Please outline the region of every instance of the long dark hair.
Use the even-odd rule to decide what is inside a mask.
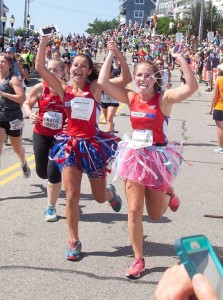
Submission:
[[[87,80],[91,82],[98,79],[99,73],[96,68],[92,60],[89,56],[89,55],[83,53],[79,53],[73,58],[75,59],[77,57],[83,57],[87,59],[89,66],[90,71],[91,69],[91,74],[88,75]]]

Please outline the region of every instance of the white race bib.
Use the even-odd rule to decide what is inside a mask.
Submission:
[[[47,128],[49,128],[53,130],[57,130],[62,129],[63,119],[63,114],[58,112],[47,111],[49,112],[45,112],[43,116],[43,126]]]
[[[94,105],[94,101],[92,98],[76,97],[70,101],[71,105],[71,118],[75,119],[79,119],[87,121],[89,121],[93,111]]]
[[[8,123],[10,123],[10,130],[18,130],[22,129],[24,124],[23,120],[21,120],[17,119],[12,121]]]
[[[128,145],[130,148],[137,149],[148,147],[152,145],[153,143],[153,132],[150,130],[134,130],[132,134],[132,136],[131,140],[130,140]]]

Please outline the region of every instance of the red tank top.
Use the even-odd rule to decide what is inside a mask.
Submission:
[[[90,84],[87,84],[84,88],[82,94],[74,94],[72,90],[72,86],[67,86],[64,97],[64,105],[65,109],[68,119],[68,125],[67,134],[71,136],[82,138],[89,138],[93,137],[96,133],[96,129],[97,125],[96,120],[96,113],[97,103],[94,98],[90,90]]]
[[[145,103],[140,102],[140,95],[136,93],[131,101],[130,108],[131,113],[130,118],[131,124],[133,129],[142,130],[151,130],[153,133],[153,140],[154,144],[166,144],[167,142],[166,132],[168,123],[168,118],[161,112],[159,102],[159,95],[157,92],[149,102]]]
[[[58,133],[61,132],[67,117],[65,112],[63,103],[60,97],[58,96],[52,95],[52,94],[48,85],[44,82],[42,82],[44,89],[42,97],[38,102],[39,110],[39,117],[40,121],[36,124],[35,123],[34,132],[35,132],[42,135],[49,136],[53,136]]]

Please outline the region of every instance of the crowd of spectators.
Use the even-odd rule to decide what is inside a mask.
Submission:
[[[134,23],[130,20],[127,24],[121,25],[114,29],[108,30],[99,35],[82,35],[69,33],[67,36],[62,35],[56,35],[54,39],[49,42],[46,54],[46,62],[51,58],[61,58],[66,64],[67,68],[66,73],[69,81],[69,71],[72,61],[76,54],[81,52],[87,54],[96,62],[98,58],[98,54],[105,58],[107,51],[107,44],[110,38],[115,40],[119,48],[123,53],[124,57],[129,52],[132,56],[132,64],[136,65],[138,61],[147,60],[162,60],[168,69],[173,70],[176,65],[174,60],[171,54],[176,43],[182,43],[186,52],[186,56],[190,58],[191,61],[195,61],[195,67],[194,72],[196,73],[199,83],[205,82],[207,86],[207,92],[211,92],[213,88],[213,69],[223,62],[223,41],[217,31],[214,34],[214,38],[210,41],[210,32],[207,31],[206,39],[200,42],[196,36],[192,34],[182,35],[178,41],[176,35],[172,34],[172,20],[171,20],[168,34],[158,35],[157,32],[159,22],[157,16],[154,15],[145,22],[142,20]],[[34,68],[35,57],[39,43],[39,38],[37,33],[28,38],[25,34],[22,38],[16,37],[10,40],[10,45],[5,50],[10,49],[10,53],[15,53],[23,62],[23,67],[26,74],[25,81],[26,86],[30,81],[30,73]],[[203,79],[203,70],[205,66],[208,75]],[[180,22],[178,19],[179,26]]]

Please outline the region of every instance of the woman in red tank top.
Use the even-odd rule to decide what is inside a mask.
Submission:
[[[110,96],[126,104],[130,107],[130,119],[133,130],[131,136],[125,135],[119,144],[115,161],[113,165],[117,175],[123,180],[125,187],[125,192],[128,202],[128,228],[135,258],[133,264],[126,272],[126,276],[130,278],[136,278],[140,276],[141,272],[145,270],[145,262],[143,256],[143,235],[142,216],[145,202],[148,215],[151,219],[156,220],[160,218],[165,212],[169,206],[172,211],[176,211],[179,206],[179,200],[172,187],[173,181],[179,171],[182,158],[181,154],[182,148],[179,143],[168,141],[166,133],[168,122],[173,104],[181,102],[193,94],[198,88],[197,82],[182,53],[174,55],[184,72],[186,81],[186,85],[171,89],[161,92],[162,84],[161,75],[157,66],[151,62],[143,62],[138,64],[134,74],[134,79],[138,92],[118,86],[109,81],[109,68],[114,55],[108,44],[109,53],[103,65],[99,76],[98,81],[104,91]]]
[[[67,119],[62,100],[56,92],[49,87],[47,83],[43,81],[43,82],[36,84],[30,91],[24,104],[24,107],[31,123],[35,125],[33,132],[33,145],[36,167],[36,172],[39,177],[43,179],[47,179],[47,207],[44,214],[45,216],[45,221],[50,222],[57,221],[56,204],[58,198],[61,190],[61,174],[58,168],[53,161],[49,159],[50,152],[56,142],[54,136],[62,131],[66,120]],[[64,78],[64,61],[53,59],[47,63],[48,70],[54,74],[59,78]],[[38,103],[38,111],[32,111],[36,103]],[[66,82],[62,83],[66,86]]]
[[[57,163],[62,173],[64,186],[66,193],[66,216],[70,237],[69,243],[70,247],[66,254],[66,259],[73,260],[79,259],[82,245],[80,241],[78,232],[79,212],[80,191],[82,175],[83,172],[87,173],[90,181],[92,193],[95,200],[100,203],[109,202],[114,211],[118,212],[121,208],[121,199],[116,193],[115,187],[112,184],[106,185],[106,174],[108,171],[107,162],[114,153],[114,149],[117,145],[118,138],[99,131],[97,121],[97,116],[98,106],[101,100],[101,89],[97,82],[98,74],[90,57],[84,54],[79,54],[75,56],[70,70],[73,81],[72,84],[64,88],[59,80],[45,68],[44,59],[44,55],[48,41],[54,36],[52,34],[46,37],[41,37],[39,49],[37,54],[36,65],[36,69],[49,86],[51,86],[63,100],[68,119],[68,127],[64,135],[58,137],[58,143],[51,152],[51,156]],[[114,44],[113,48],[120,62],[123,69],[123,74],[119,77],[112,79],[116,84],[123,85],[131,82],[131,75],[125,62],[125,59]]]

